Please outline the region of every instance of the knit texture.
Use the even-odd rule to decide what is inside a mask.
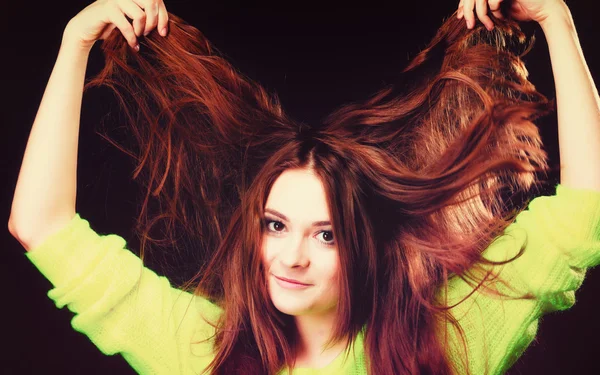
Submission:
[[[213,357],[211,336],[215,333],[213,325],[221,314],[221,308],[201,297],[173,288],[167,279],[144,267],[140,259],[126,248],[126,240],[114,234],[102,235],[95,232],[87,221],[77,214],[67,225],[51,235],[41,245],[25,254],[53,285],[48,295],[60,309],[65,306],[75,314],[71,322],[74,329],[85,334],[105,355],[120,353],[139,374],[201,374]],[[485,250],[484,257],[496,261],[509,259],[524,249],[522,256],[502,266],[489,266],[498,276],[451,310],[462,327],[466,346],[462,344],[453,328],[440,329],[440,337],[447,333],[449,342],[448,353],[457,373],[465,373],[467,366],[472,374],[499,374],[505,372],[523,352],[535,337],[540,317],[547,312],[567,309],[575,303],[574,293],[581,286],[587,269],[600,263],[600,192],[569,188],[558,184],[556,195],[537,197],[530,202],[527,209],[520,213],[513,224]],[[346,361],[342,354],[323,369],[297,368],[292,373],[297,375],[366,374],[362,339],[360,335]],[[451,278],[447,292],[439,292],[452,303],[460,301],[474,290],[471,285],[459,278]],[[489,290],[498,290],[509,297],[498,297]],[[529,299],[514,298],[528,294]]]

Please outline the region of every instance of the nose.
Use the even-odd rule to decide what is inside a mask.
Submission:
[[[278,257],[281,263],[285,266],[291,268],[300,267],[304,268],[308,266],[310,262],[308,254],[308,239],[302,236],[298,238],[292,238],[285,244],[285,248],[281,250]]]

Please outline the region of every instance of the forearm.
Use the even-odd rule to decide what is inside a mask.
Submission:
[[[77,156],[82,95],[89,50],[63,40],[53,69],[32,127],[25,151],[14,194],[9,222],[9,229],[26,247],[36,240],[31,237],[41,236],[52,228],[73,217],[75,213]]]
[[[600,190],[600,99],[581,49],[574,24],[569,11],[565,4],[563,11],[552,14],[541,25],[548,43],[555,83],[556,93],[560,157],[561,163],[561,184],[574,188],[580,188]]]

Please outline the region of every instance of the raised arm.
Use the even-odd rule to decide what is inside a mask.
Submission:
[[[28,251],[37,245],[41,239],[65,225],[75,214],[76,190],[76,178],[79,124],[83,86],[88,56],[88,51],[75,45],[63,42],[30,133],[15,190],[8,227],[10,232]]]
[[[600,191],[600,98],[581,49],[575,27],[569,10],[565,3],[560,0],[560,6],[540,23],[548,42],[556,89],[560,157],[561,161],[561,184],[575,188],[584,188]]]
[[[518,0],[510,2],[509,16],[521,21],[535,21],[539,23],[545,35],[549,48],[555,83],[557,106],[560,156],[561,162],[561,184],[573,188],[600,190],[600,106],[600,98],[582,52],[573,20],[569,9],[563,0]],[[496,16],[503,17],[499,10],[502,0],[479,1],[471,0],[461,0],[458,13],[459,18],[464,17],[468,27],[473,28],[477,16],[490,30],[493,26],[493,22],[487,14],[489,10]]]
[[[77,155],[80,117],[82,97],[86,68],[90,50],[96,40],[105,38],[117,27],[125,37],[133,49],[138,43],[136,35],[140,35],[145,31],[150,31],[158,25],[160,30],[167,25],[167,14],[162,1],[137,1],[141,3],[153,4],[154,8],[149,6],[146,12],[132,1],[101,0],[91,4],[70,21],[65,29],[59,53],[31,130],[15,190],[8,227],[11,234],[28,250],[35,247],[51,234],[63,227],[75,216]],[[125,14],[134,20],[133,26],[126,18]]]
[[[84,334],[106,355],[121,354],[137,372],[149,374],[198,374],[212,361],[212,341],[207,340],[215,333],[212,324],[220,316],[221,310],[206,299],[172,287],[168,279],[143,266],[142,260],[129,250],[124,239],[116,235],[96,233],[87,221],[76,214],[76,176],[79,120],[88,54],[95,41],[109,36],[116,26],[125,37],[130,47],[136,49],[139,36],[158,27],[161,31],[167,24],[167,13],[161,0],[99,0],[86,8],[70,21],[65,30],[59,53],[31,132],[16,189],[8,228],[28,251],[25,255],[53,285],[47,296],[60,308],[67,307],[74,315],[71,324],[75,330]],[[125,16],[134,20],[132,26]]]

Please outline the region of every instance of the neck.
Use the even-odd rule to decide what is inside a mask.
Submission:
[[[332,334],[335,326],[335,312],[324,315],[310,315],[296,316],[295,320],[298,336],[298,342],[296,352],[296,367],[321,368],[332,362],[344,349],[346,345],[345,339],[328,347],[326,345]]]

